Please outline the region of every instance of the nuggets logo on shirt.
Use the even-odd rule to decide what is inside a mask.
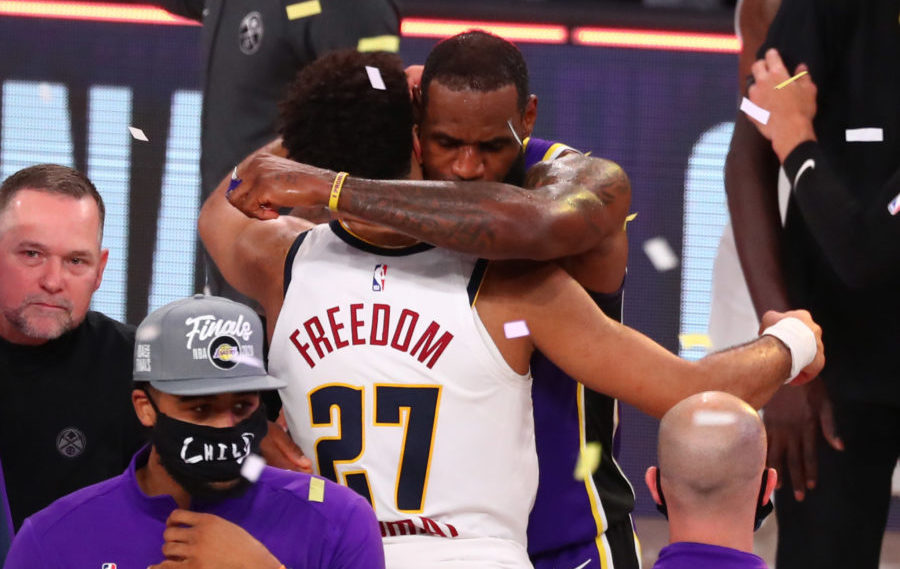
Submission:
[[[376,292],[380,292],[384,290],[388,265],[384,264],[377,264],[374,269],[372,285],[372,290]]]

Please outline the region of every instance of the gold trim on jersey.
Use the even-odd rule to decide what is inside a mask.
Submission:
[[[487,275],[489,269],[491,265],[490,261],[487,261],[485,268],[481,276],[481,279],[479,283],[472,301],[470,307],[475,307],[476,304]]]
[[[361,442],[359,453],[351,459],[341,459],[332,461],[337,481],[343,485],[349,487],[346,476],[350,474],[362,474],[369,490],[369,495],[372,499],[372,507],[375,508],[374,496],[371,492],[371,485],[365,468],[351,471],[339,471],[337,466],[343,464],[349,464],[360,460],[365,453],[366,446],[365,425],[365,410],[366,404],[364,387],[338,382],[333,382],[319,385],[307,394],[307,402],[310,421],[312,428],[335,427],[334,409],[338,409],[337,436],[329,436],[317,437],[313,446],[313,451],[320,476],[322,467],[318,463],[318,446],[321,442],[331,440],[341,440],[343,436],[343,415],[344,411],[338,404],[330,404],[329,409],[329,423],[316,423],[313,418],[312,399],[313,394],[323,389],[334,386],[345,387],[358,392],[361,400],[360,410]]]
[[[433,455],[434,444],[439,415],[443,386],[438,384],[407,384],[385,383],[373,383],[373,426],[396,426],[402,423],[403,432],[395,479],[394,496],[394,501],[397,511],[407,513],[420,513],[424,512],[430,475],[430,468]],[[377,400],[379,386],[392,387],[437,389],[438,393],[435,405],[435,413],[433,422],[428,455],[421,498],[421,508],[414,510],[407,510],[399,507],[399,488],[401,477],[401,471],[407,443],[407,433],[410,421],[411,407],[402,405],[399,409],[406,409],[404,421],[404,414],[400,412],[398,422],[380,422],[376,421],[378,407]]]
[[[601,563],[601,569],[612,569],[612,562],[605,532],[604,516],[592,475],[587,475],[584,479],[585,490],[588,497],[597,530],[595,541]],[[579,454],[584,455],[586,447],[584,396],[584,386],[579,383],[577,387],[576,394],[579,428]]]

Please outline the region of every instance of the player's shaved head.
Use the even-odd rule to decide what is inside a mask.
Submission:
[[[766,455],[766,436],[762,422],[753,408],[735,396],[720,392],[704,392],[685,399],[670,409],[662,419],[659,432],[658,455],[663,492],[670,507],[677,505],[696,511],[706,508],[721,508],[723,504],[740,503],[757,495]]]

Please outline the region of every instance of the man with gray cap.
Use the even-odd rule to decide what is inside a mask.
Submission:
[[[659,467],[651,466],[646,472],[645,481],[659,509],[669,520],[670,544],[661,550],[655,569],[767,569],[765,562],[753,553],[753,532],[772,510],[770,496],[777,482],[777,472],[772,468],[766,468],[766,434],[761,420],[753,408],[740,399],[727,393],[710,391],[688,397],[671,408],[663,417],[660,424],[658,448]]]
[[[119,567],[283,569],[287,567],[343,569],[382,568],[384,564],[380,533],[370,504],[350,490],[317,477],[263,466],[256,453],[268,426],[258,392],[286,386],[283,382],[266,374],[261,361],[263,328],[258,317],[250,308],[223,298],[199,295],[166,305],[149,315],[136,330],[133,402],[139,421],[150,429],[151,444],[137,453],[124,474],[69,495],[27,519],[13,542],[5,568]]]

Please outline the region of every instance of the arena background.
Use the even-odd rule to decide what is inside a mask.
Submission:
[[[498,29],[518,42],[531,68],[532,91],[540,96],[536,136],[558,140],[620,163],[632,178],[634,222],[628,225],[631,245],[624,321],[676,352],[680,333],[706,333],[711,267],[722,226],[726,223],[722,170],[736,107],[736,41],[727,12],[700,14],[618,8],[561,10],[560,5],[521,4],[487,14],[480,3],[447,5],[407,3],[401,52],[407,63],[421,63],[437,38],[468,24],[443,21],[450,17],[490,18],[529,24]],[[201,289],[202,283],[195,269],[196,233],[195,222],[199,206],[199,144],[203,65],[199,27],[142,6],[0,1],[0,79],[3,88],[0,121],[0,177],[29,165],[46,161],[72,165],[88,173],[108,204],[104,245],[111,250],[105,280],[94,300],[94,309],[135,324],[150,310]],[[644,468],[655,459],[656,421],[628,408],[622,413],[622,465],[637,490],[639,514],[654,511],[642,481]],[[664,238],[680,261],[675,269],[659,272],[643,252],[642,244],[654,237]],[[149,142],[135,141],[129,133],[129,125],[142,129]],[[629,26],[632,30],[576,28],[580,25]],[[688,358],[701,356],[702,348],[683,352]],[[891,526],[900,526],[895,506]]]

